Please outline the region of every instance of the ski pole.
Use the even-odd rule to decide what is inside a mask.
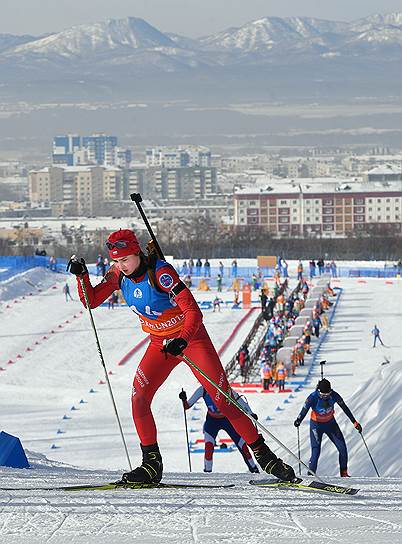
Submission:
[[[297,433],[298,449],[299,467],[299,474],[301,477],[301,465],[300,458],[301,460],[300,447],[300,436],[299,427],[297,427]]]
[[[165,259],[164,255],[160,247],[156,237],[147,218],[143,209],[141,205],[142,199],[141,195],[138,193],[132,193],[130,196],[131,200],[134,201],[142,218],[149,233],[153,242],[159,258],[164,261]]]
[[[183,401],[183,408],[185,427],[186,438],[188,457],[189,466],[189,470],[190,474],[192,472],[191,461],[190,449],[188,432],[187,419],[186,414],[186,410]],[[182,387],[182,392],[184,392],[184,390]]]
[[[195,369],[212,385],[230,402],[235,406],[255,424],[258,428],[269,436],[273,440],[279,445],[295,459],[299,462],[322,483],[325,483],[316,473],[312,471],[307,464],[306,464],[300,459],[284,444],[263,425],[259,421],[254,419],[251,415],[247,413],[239,403],[226,392],[216,383],[194,362],[187,356],[183,352],[179,356],[191,366]]]
[[[97,347],[100,358],[100,360],[104,370],[105,376],[109,391],[121,436],[130,470],[131,472],[132,467],[121,423],[117,408],[111,386],[100,343],[95,324],[93,317],[85,284],[83,278],[79,277],[80,284],[83,292],[91,323],[94,333]]]
[[[374,467],[376,473],[379,478],[380,476],[380,475],[378,471],[374,461],[368,447],[363,435],[363,433],[360,433],[360,435],[366,448],[367,452]]]
[[[326,362],[326,360],[321,360],[319,364],[320,364],[321,372],[321,381],[324,377],[324,371],[323,373],[324,366]]]

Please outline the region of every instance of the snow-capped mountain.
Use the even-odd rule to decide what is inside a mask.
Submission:
[[[250,53],[271,50],[277,46],[288,49],[294,47],[300,48],[304,46],[308,48],[313,44],[326,45],[325,35],[339,34],[347,30],[347,24],[310,18],[298,17],[288,18],[266,17],[246,24],[239,28],[231,28],[223,32],[200,39],[201,44],[209,49],[223,49]]]
[[[83,58],[99,54],[109,53],[113,54],[126,52],[135,49],[145,49],[161,47],[176,47],[175,42],[142,19],[131,17],[123,19],[110,19],[102,22],[75,26],[62,32],[56,33],[41,39],[18,46],[13,50],[12,54],[18,57],[31,56],[58,56],[66,58],[79,57]]]
[[[372,66],[380,66],[384,78],[387,70],[397,86],[395,74],[399,74],[402,57],[402,12],[385,15],[375,15],[349,23],[304,17],[266,17],[198,39],[163,33],[142,19],[131,17],[75,26],[63,31],[39,38],[0,35],[0,68],[3,82],[8,82],[55,81],[66,80],[85,74],[87,79],[109,81],[111,85],[126,80],[141,77],[141,83],[146,91],[145,73],[152,78],[152,90],[159,89],[162,94],[165,88],[163,79],[168,73],[170,89],[176,84],[171,75],[178,74],[181,82],[178,88],[186,81],[186,88],[199,90],[199,80],[212,94],[217,88],[217,81],[223,82],[224,78],[232,91],[234,86],[245,88],[244,81],[259,88],[268,81],[293,87],[291,78],[304,78],[308,87],[315,80],[330,81],[332,88],[338,81],[342,86],[345,79],[355,80],[363,89],[372,79]]]

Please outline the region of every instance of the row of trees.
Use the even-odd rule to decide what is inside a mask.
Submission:
[[[402,236],[394,232],[376,228],[367,233],[352,232],[347,238],[328,239],[319,237],[274,239],[267,231],[253,227],[218,227],[207,218],[193,220],[177,220],[161,221],[157,226],[156,230],[159,242],[165,254],[179,259],[198,258],[224,258],[245,257],[252,258],[258,255],[279,255],[289,259],[306,259],[322,257],[326,259],[345,260],[399,260],[402,255]],[[73,253],[84,256],[90,261],[94,261],[99,253],[108,254],[103,241],[107,236],[107,230],[95,239],[82,226],[64,233],[63,243],[52,242],[38,248],[46,250],[48,254],[68,258]],[[32,255],[38,247],[8,241],[0,238],[0,255]],[[144,248],[149,238],[146,231],[138,234],[141,243]]]

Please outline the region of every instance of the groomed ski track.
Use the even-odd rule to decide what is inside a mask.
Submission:
[[[0,542],[10,544],[26,542],[30,544],[55,543],[104,543],[109,542],[146,544],[163,543],[198,543],[202,544],[235,543],[261,544],[266,542],[285,543],[291,542],[320,544],[327,542],[348,542],[356,544],[382,544],[400,542],[402,531],[401,511],[402,503],[402,479],[353,478],[350,483],[363,489],[355,497],[294,490],[259,489],[249,485],[250,474],[216,474],[210,475],[169,473],[164,481],[219,484],[231,482],[236,486],[230,489],[194,489],[178,490],[166,489],[65,492],[55,491],[0,491]],[[77,471],[70,469],[41,467],[33,476],[9,469],[0,482],[7,480],[7,486],[25,486],[78,483],[101,483],[114,480],[120,475],[116,472]],[[346,484],[343,479],[332,479],[333,483]]]

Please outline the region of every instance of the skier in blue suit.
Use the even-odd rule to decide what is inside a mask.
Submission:
[[[362,426],[357,422],[352,413],[342,398],[336,391],[332,390],[330,382],[324,378],[318,382],[316,390],[308,396],[304,405],[298,416],[294,422],[294,427],[299,427],[311,407],[310,431],[311,455],[309,466],[310,470],[316,472],[318,461],[320,455],[322,438],[325,433],[336,447],[339,453],[339,457],[340,473],[341,477],[349,477],[347,466],[348,460],[347,448],[344,437],[334,417],[334,407],[336,403],[341,407],[359,433],[362,433]]]
[[[184,409],[189,409],[202,397],[207,408],[207,414],[203,429],[205,445],[204,472],[212,472],[214,447],[216,443],[216,438],[220,430],[224,430],[231,438],[241,454],[250,472],[254,473],[258,473],[259,471],[252,457],[249,449],[244,439],[235,430],[229,420],[218,409],[205,389],[201,386],[194,392],[192,396],[188,399],[185,391],[180,392],[179,397],[183,403]],[[232,390],[232,395],[242,407],[245,410],[257,420],[257,415],[253,413],[247,402],[237,393]]]

